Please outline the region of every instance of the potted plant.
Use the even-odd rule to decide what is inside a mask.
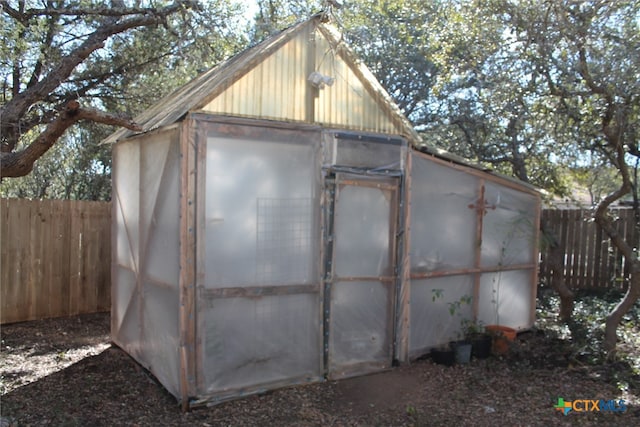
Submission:
[[[479,359],[487,358],[491,355],[492,336],[486,332],[484,325],[481,321],[465,319],[464,326],[465,337],[471,343],[472,349],[472,356]]]
[[[451,343],[451,345],[455,353],[456,364],[466,364],[470,362],[472,350],[472,343],[468,338],[465,329],[467,319],[461,317],[460,322],[460,328],[458,334],[458,340]],[[461,308],[464,305],[471,305],[472,301],[472,297],[468,295],[463,295],[458,300],[448,303],[449,314],[453,317],[455,316],[462,317]]]
[[[451,341],[448,345],[439,347],[432,350],[432,357],[436,363],[453,364],[450,360],[453,358],[457,364],[463,364],[469,363],[472,351],[472,342],[468,339],[465,326],[468,320],[461,317],[462,316],[461,309],[463,305],[470,305],[472,301],[472,297],[468,295],[463,295],[457,300],[447,303],[449,314],[453,317],[460,317],[460,328],[458,332],[458,339],[455,341]],[[443,289],[432,289],[432,301],[435,301],[443,296]],[[446,362],[439,362],[446,359]]]

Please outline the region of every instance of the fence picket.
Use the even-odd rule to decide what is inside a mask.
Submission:
[[[0,277],[0,324],[110,310],[110,203],[60,200],[35,201],[15,199],[0,199],[0,216],[2,223],[0,231],[2,235]]]
[[[624,260],[617,249],[613,247],[609,239],[591,218],[591,212],[587,210],[573,209],[564,210],[544,210],[542,217],[547,229],[554,234],[565,253],[564,260],[565,264],[563,273],[566,284],[572,289],[603,288],[624,288],[628,279],[628,267],[624,264]],[[632,244],[638,245],[635,218],[631,209],[618,208],[610,210],[612,215],[619,218],[615,225],[619,234]],[[549,247],[541,246],[541,253],[540,278],[543,286],[551,286],[553,278],[551,267],[547,264]]]

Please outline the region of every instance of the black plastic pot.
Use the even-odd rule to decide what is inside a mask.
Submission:
[[[431,350],[431,358],[435,363],[444,365],[449,366],[453,366],[455,362],[455,352],[452,348],[448,347],[444,347],[440,348],[435,348]]]
[[[487,334],[478,334],[471,337],[472,351],[472,356],[479,359],[483,359],[487,358],[491,355],[492,341],[492,337]]]

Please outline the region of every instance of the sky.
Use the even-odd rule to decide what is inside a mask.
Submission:
[[[257,0],[248,0],[244,1],[240,1],[240,2],[244,7],[246,11],[245,16],[248,21],[252,21],[254,17],[258,10],[258,7]]]

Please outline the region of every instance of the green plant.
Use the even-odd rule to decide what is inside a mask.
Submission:
[[[465,337],[467,338],[485,333],[485,326],[483,322],[478,320],[470,319],[462,319],[462,330]]]
[[[463,295],[458,300],[451,302],[448,303],[449,308],[449,312],[451,316],[457,315],[460,316],[461,314],[460,312],[462,305],[471,305],[472,301],[472,297],[468,295]],[[460,321],[462,322],[464,319]]]
[[[411,405],[408,405],[406,408],[406,412],[408,416],[412,417],[416,415],[417,415],[417,411],[415,407]]]
[[[458,334],[458,338],[467,338],[467,332],[470,326],[469,322],[475,323],[475,321],[462,317],[461,309],[465,305],[471,305],[473,300],[472,296],[465,294],[458,299],[447,303],[449,314],[453,317],[460,317],[460,328]],[[432,289],[432,302],[444,297],[444,289]]]

